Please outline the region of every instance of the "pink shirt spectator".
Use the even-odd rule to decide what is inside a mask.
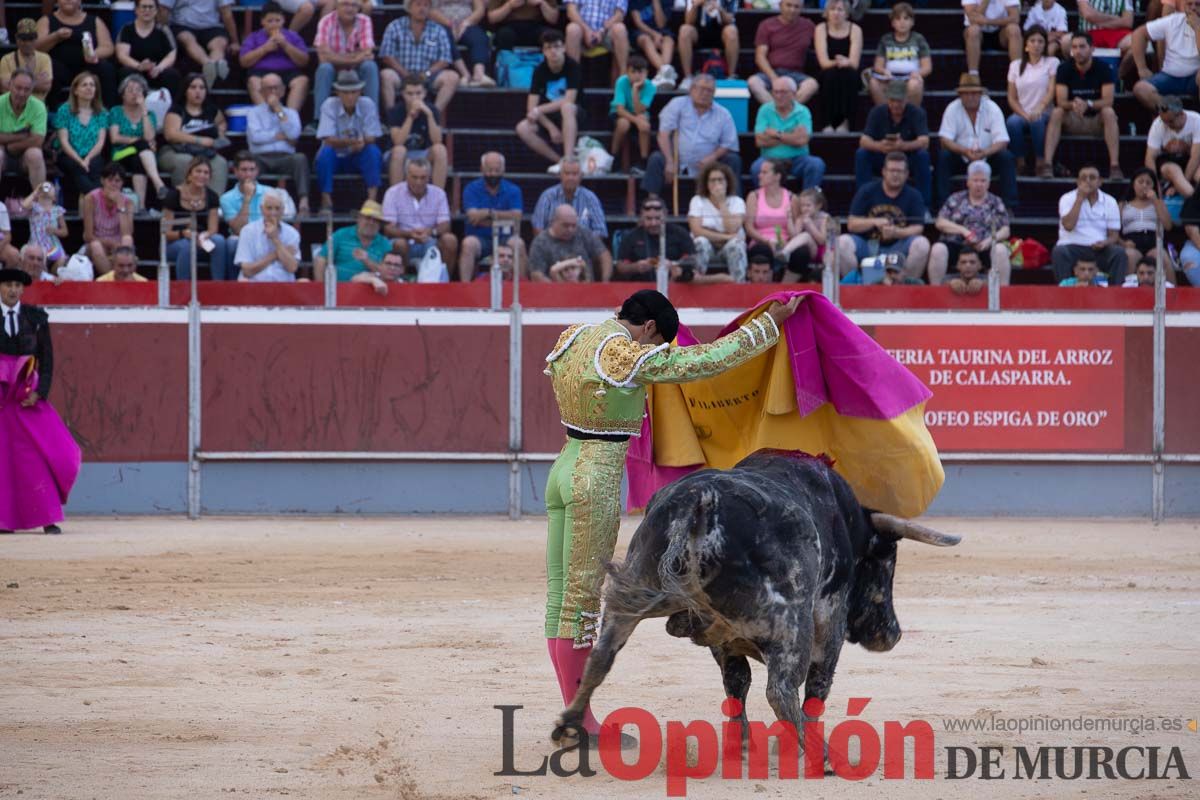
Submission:
[[[351,53],[363,50],[373,50],[375,46],[371,16],[358,14],[352,31],[348,36],[337,21],[336,11],[326,15],[320,19],[314,41],[314,48],[324,47],[336,53]]]
[[[427,186],[424,196],[418,199],[413,196],[406,181],[394,185],[385,193],[382,205],[384,219],[387,223],[396,225],[402,230],[411,230],[417,228],[432,228],[443,222],[449,222],[450,218],[447,196],[443,190],[431,184]]]
[[[756,48],[764,45],[768,46],[767,59],[773,69],[800,72],[804,71],[808,54],[815,34],[815,25],[805,17],[799,17],[789,24],[783,23],[779,16],[775,16],[763,21],[757,28],[754,43]]]

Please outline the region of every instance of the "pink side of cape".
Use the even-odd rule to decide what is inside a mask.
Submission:
[[[828,401],[840,415],[873,419],[892,419],[933,396],[928,388],[819,292],[809,290],[798,292],[778,292],[764,299],[757,308],[776,300],[786,303],[794,294],[801,294],[805,298],[792,316],[783,325],[783,337],[791,362],[799,413],[805,417]],[[628,505],[630,509],[643,508],[658,489],[703,466],[667,467],[654,464],[652,431],[648,414],[643,421],[641,436],[633,439],[627,455]],[[696,344],[699,340],[682,324],[676,340],[678,347]],[[739,315],[721,330],[720,336],[733,332],[753,309]]]
[[[0,455],[0,528],[14,530],[34,529],[63,520],[62,509],[80,469],[81,451],[54,408],[44,399],[27,409],[19,404],[37,387],[38,375],[31,370],[24,374],[31,357],[0,355],[0,441],[5,443]]]

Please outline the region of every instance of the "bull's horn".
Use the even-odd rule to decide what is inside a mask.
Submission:
[[[961,541],[961,537],[940,532],[899,517],[883,513],[877,512],[871,514],[871,521],[877,530],[889,533],[898,537],[912,540],[936,546],[945,547],[956,545]]]

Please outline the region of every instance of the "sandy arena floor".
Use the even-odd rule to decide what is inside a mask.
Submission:
[[[392,519],[157,519],[70,519],[65,536],[5,535],[0,541],[0,797],[138,799],[286,796],[330,800],[343,798],[666,797],[663,767],[641,783],[620,782],[603,773],[591,778],[501,777],[501,704],[517,704],[515,766],[529,770],[551,751],[546,734],[560,706],[542,635],[544,521],[482,518]],[[1200,712],[1200,524],[1105,521],[944,519],[936,526],[968,537],[956,550],[903,544],[897,572],[896,605],[905,636],[893,653],[874,654],[846,645],[831,698],[828,727],[845,718],[847,697],[873,697],[863,717],[871,721],[928,719],[936,729],[939,777],[948,745],[1160,745],[1181,747],[1189,773],[1200,780],[1200,735],[1185,728]],[[596,697],[600,712],[630,703],[650,710],[660,719],[720,721],[721,677],[707,651],[665,635],[661,621],[641,626]],[[701,798],[796,795],[811,797],[1198,797],[1197,781],[892,781],[877,775],[857,784],[830,777],[817,786],[778,780],[692,781],[689,795]],[[945,732],[945,719],[996,716],[1182,718],[1184,730],[1141,734]],[[772,718],[762,693],[766,673],[757,663],[748,707],[752,720]],[[637,521],[630,520],[621,533],[622,550]]]

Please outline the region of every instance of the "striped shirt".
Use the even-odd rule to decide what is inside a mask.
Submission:
[[[590,190],[581,186],[576,189],[573,199],[568,203],[562,185],[555,185],[545,190],[538,199],[532,218],[532,228],[543,231],[548,228],[554,210],[561,205],[571,205],[577,213],[580,226],[604,238],[608,236],[607,224],[602,206],[597,196]]]
[[[627,10],[627,0],[566,0],[567,5],[573,4],[577,6],[577,10],[584,23],[591,29],[595,31],[601,30],[609,19],[613,17],[614,13],[619,9],[622,13],[622,19]]]
[[[1132,11],[1134,10],[1130,0],[1089,0],[1089,3],[1096,12],[1113,16],[1121,16],[1127,8]],[[1078,22],[1078,30],[1082,32],[1089,32],[1097,29],[1095,25],[1085,20],[1082,15],[1079,15]]]
[[[317,30],[314,40],[314,47],[319,48],[324,47],[335,53],[342,54],[375,49],[375,43],[371,17],[364,14],[358,14],[352,31],[347,35],[337,18],[336,11],[321,18],[317,26]]]
[[[390,57],[396,59],[404,70],[421,72],[429,69],[432,64],[439,62],[451,63],[454,59],[453,49],[448,31],[442,26],[430,21],[425,23],[420,42],[414,39],[410,17],[402,17],[390,23],[385,31],[379,53],[380,57]]]

